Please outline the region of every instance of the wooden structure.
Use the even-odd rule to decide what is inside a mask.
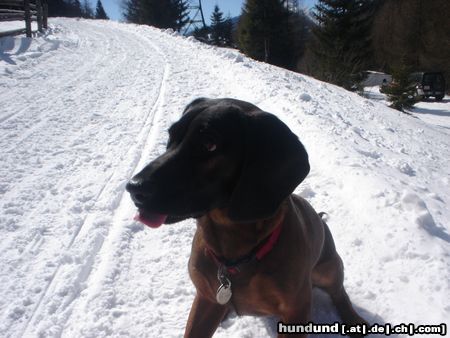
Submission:
[[[25,33],[27,37],[32,37],[32,30],[31,25],[32,21],[37,21],[38,31],[42,33],[44,29],[47,29],[48,7],[47,0],[0,0],[0,21],[24,21],[25,25],[25,28],[1,32],[0,33],[0,37]]]

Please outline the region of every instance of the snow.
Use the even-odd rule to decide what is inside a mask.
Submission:
[[[12,21],[4,22],[0,22],[0,32],[4,32],[14,30],[21,29],[25,29],[25,21],[21,21],[17,20],[19,21]],[[32,21],[31,24],[32,31],[36,31],[37,29],[37,23],[36,21]]]
[[[443,128],[449,128],[450,112],[450,97],[446,96],[442,101],[438,102],[433,102],[431,98],[425,102],[419,102],[414,105],[413,111],[417,117],[426,122],[430,124],[434,124],[439,126]]]
[[[297,189],[317,210],[328,212],[330,227],[346,269],[345,286],[358,311],[372,323],[449,324],[450,312],[450,231],[448,221],[450,217],[450,117],[448,96],[441,103],[427,102],[418,104],[412,117],[390,109],[381,101],[365,98],[311,78],[248,59],[237,51],[204,45],[194,40],[148,27],[113,22],[66,19],[50,19],[50,30],[32,39],[13,37],[0,39],[0,153],[2,160],[0,173],[0,337],[178,337],[182,335],[195,290],[186,271],[195,222],[191,220],[153,230],[133,221],[135,209],[124,188],[128,179],[165,149],[168,127],[178,119],[184,106],[196,97],[232,97],[249,101],[279,116],[301,138],[310,156],[312,172]],[[215,337],[255,337],[276,336],[276,318],[230,317],[218,330]],[[313,312],[314,322],[334,322],[338,317],[327,296],[315,289]]]
[[[437,101],[433,98],[425,99],[423,101],[417,102],[409,112],[413,114],[416,117],[430,124],[434,124],[443,128],[449,128],[450,122],[450,96],[446,96],[442,101]],[[373,100],[375,100],[386,105],[389,105],[389,103],[386,95],[380,92],[380,86],[370,86],[364,88],[364,96]]]

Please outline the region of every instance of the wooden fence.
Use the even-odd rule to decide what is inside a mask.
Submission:
[[[47,0],[0,0],[0,21],[25,21],[25,28],[1,32],[0,33],[0,37],[26,33],[27,38],[32,36],[32,30],[31,25],[32,21],[37,21],[38,31],[42,33],[44,29],[47,29],[48,7]]]

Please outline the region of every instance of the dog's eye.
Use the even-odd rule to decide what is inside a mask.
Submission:
[[[217,152],[220,147],[220,144],[217,136],[214,132],[210,131],[201,131],[200,133],[200,137],[198,145],[200,146],[200,151],[205,155],[211,155],[216,152]]]
[[[217,145],[215,143],[211,142],[206,142],[204,145],[205,149],[209,152],[213,152],[217,149]]]

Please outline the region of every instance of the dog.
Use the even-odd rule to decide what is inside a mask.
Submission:
[[[247,102],[228,98],[222,99],[199,98],[190,103],[185,109],[180,120],[170,127],[166,152],[154,160],[128,182],[126,188],[138,209],[137,220],[153,228],[191,218],[196,218],[197,225],[188,266],[190,276],[197,291],[186,325],[185,337],[211,337],[231,309],[239,315],[275,315],[284,323],[307,324],[311,319],[312,287],[319,287],[329,294],[343,321],[347,324],[367,323],[354,310],[343,285],[344,274],[342,261],[336,250],[329,228],[308,202],[293,192],[309,173],[310,168],[307,151],[294,133],[278,118]],[[299,333],[297,337],[306,337],[305,333]]]

